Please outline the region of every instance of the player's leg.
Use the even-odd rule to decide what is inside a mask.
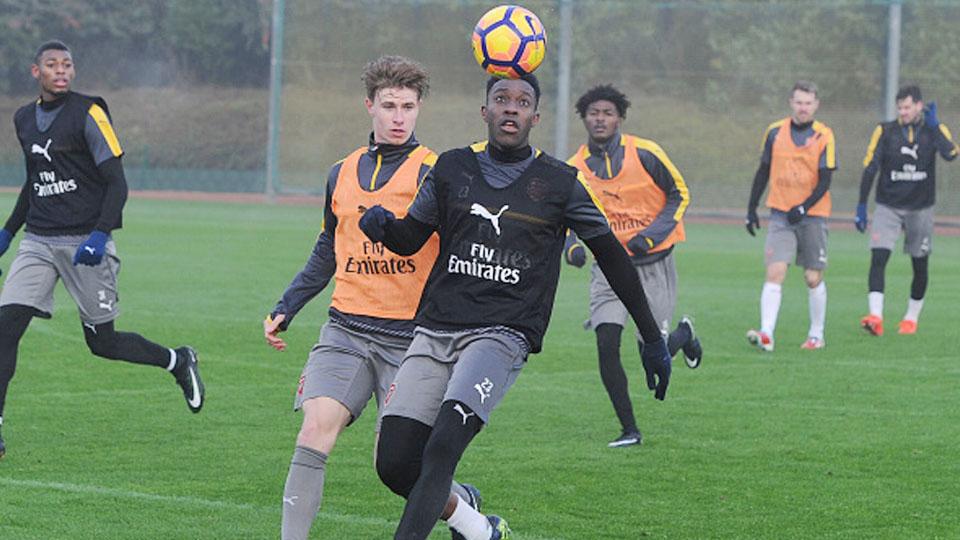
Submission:
[[[14,375],[16,366],[18,345],[30,322],[35,313],[35,308],[21,305],[5,305],[0,308],[0,458],[5,454],[5,444],[2,437],[3,416],[7,391],[10,382]]]
[[[862,318],[860,322],[863,329],[872,335],[879,336],[883,335],[883,319],[885,276],[885,269],[893,248],[903,228],[903,212],[881,204],[877,204],[874,214],[874,218],[870,225],[870,239],[871,259],[868,277],[868,314]]]
[[[86,342],[91,352],[99,357],[132,363],[162,367],[172,374],[183,393],[189,409],[196,414],[202,409],[205,389],[198,367],[197,353],[191,347],[170,348],[159,345],[136,333],[115,331],[114,322],[119,315],[117,279],[121,264],[117,255],[115,243],[111,240],[106,245],[106,252],[102,262],[96,266],[74,265],[72,261],[76,245],[55,246],[54,259],[58,273],[77,306]]]
[[[285,540],[306,539],[321,504],[325,478],[326,462],[342,429],[350,422],[351,416],[349,410],[339,402],[329,397],[317,397],[305,401],[302,407],[304,414],[302,425],[298,434],[283,492],[281,538]]]
[[[626,308],[612,290],[598,266],[594,264],[591,269],[590,298],[589,304],[590,316],[588,323],[596,334],[599,368],[601,379],[621,426],[621,434],[607,445],[611,447],[619,447],[642,443],[642,436],[636,424],[628,388],[628,379],[622,364],[620,352],[622,331],[628,315]]]
[[[782,294],[782,285],[785,280],[789,261],[793,260],[797,251],[797,238],[792,226],[788,224],[784,212],[773,211],[770,217],[765,245],[765,256],[766,272],[760,300],[760,331],[752,330],[747,333],[748,340],[762,350],[769,352],[774,349],[774,334],[781,304]]]
[[[526,358],[526,347],[511,336],[495,332],[463,336],[460,342],[462,351],[455,366],[431,433],[424,448],[421,472],[409,495],[407,504],[395,535],[396,539],[426,539],[447,504],[447,490],[462,454],[483,425],[488,422],[490,414],[516,380]],[[464,534],[470,540],[480,537],[498,538],[494,524],[507,531],[506,526],[499,518],[490,517],[490,528],[485,527],[482,533]]]
[[[808,216],[798,226],[798,245],[797,264],[804,268],[804,279],[808,289],[808,305],[810,321],[808,337],[800,347],[807,350],[821,349],[825,345],[824,334],[827,300],[827,290],[824,279],[824,273],[827,263],[827,224],[825,218],[817,216]]]
[[[920,313],[923,307],[923,303],[928,281],[928,266],[929,256],[932,251],[933,219],[933,207],[909,212],[905,217],[905,230],[906,236],[903,249],[911,256],[913,274],[910,297],[905,315],[899,324],[898,333],[903,334],[916,334]]]
[[[19,343],[33,317],[51,318],[53,306],[53,292],[58,277],[52,261],[52,254],[49,246],[25,238],[20,244],[16,256],[9,269],[4,286],[0,294],[0,427],[2,427],[7,390],[16,368]],[[6,452],[5,444],[0,433],[0,458]]]
[[[368,353],[371,341],[368,335],[329,321],[322,329],[318,343],[313,347],[301,375],[293,407],[304,412],[283,491],[281,537],[286,540],[307,538],[322,501],[327,459],[343,429],[361,415],[376,387],[376,373]]]

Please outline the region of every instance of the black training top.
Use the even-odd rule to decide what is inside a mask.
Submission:
[[[569,228],[586,240],[609,232],[609,226],[576,169],[546,154],[535,151],[536,155],[512,182],[490,181],[490,166],[494,164],[484,142],[473,146],[444,152],[439,158],[410,209],[410,216],[433,226],[440,232],[441,251],[426,284],[416,319],[421,326],[437,330],[459,330],[503,326],[521,332],[534,353],[539,352],[551,312],[558,281],[565,232]]]
[[[943,124],[933,128],[921,120],[916,123],[905,125],[896,120],[879,124],[873,132],[864,161],[864,170],[861,182],[860,203],[866,203],[874,177],[880,172],[876,195],[876,202],[895,208],[913,210],[931,207],[935,202],[935,174],[936,156],[938,152],[949,162],[958,156],[958,146],[951,140],[949,132]]]
[[[99,223],[110,180],[104,176],[98,166],[110,158],[122,156],[122,150],[111,125],[107,106],[102,98],[70,92],[54,103],[44,103],[38,100],[20,108],[14,115],[16,131],[25,158],[27,177],[21,196],[27,207],[24,218],[27,232],[45,236],[76,235],[88,234],[96,228],[108,231],[121,227],[122,221],[119,210],[109,224]],[[17,229],[21,223],[12,223]]]

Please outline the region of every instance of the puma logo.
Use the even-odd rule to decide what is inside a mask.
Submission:
[[[914,160],[918,160],[918,144],[914,144],[912,147],[902,146],[900,150],[902,154],[911,156]]]
[[[96,252],[95,248],[94,248],[90,246],[84,246],[84,250],[88,252],[89,254],[94,255]]]
[[[35,143],[31,146],[31,153],[35,154],[39,154],[46,158],[47,162],[53,162],[48,152],[49,148],[51,144],[52,140],[48,138],[46,145],[42,147]]]
[[[112,311],[112,301],[108,302],[98,302],[98,306],[102,309],[109,311]]]
[[[284,497],[286,496],[282,497],[283,501],[283,504],[288,504],[291,506],[295,506],[295,501],[299,498],[298,496]]]
[[[460,403],[454,405],[453,409],[461,414],[463,418],[463,425],[466,425],[467,421],[470,416],[474,416],[477,415],[473,412],[467,413],[462,407]]]
[[[605,189],[603,189],[602,192],[604,195],[617,199],[617,200],[622,202],[622,198],[619,194],[619,190],[616,192],[612,192]]]
[[[477,203],[472,203],[470,214],[479,216],[490,221],[497,235],[500,236],[501,232],[499,220],[504,211],[508,209],[510,205],[503,205],[496,214],[492,214],[483,206]]]

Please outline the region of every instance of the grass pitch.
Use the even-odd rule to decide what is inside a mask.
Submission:
[[[799,350],[807,329],[806,295],[800,272],[793,268],[785,288],[775,353],[763,354],[748,347],[743,333],[756,324],[762,273],[762,238],[749,238],[739,226],[690,225],[688,242],[676,250],[681,288],[677,314],[692,313],[706,352],[702,368],[692,371],[677,362],[666,402],[655,402],[644,388],[636,347],[627,339],[622,351],[645,444],[641,448],[606,449],[619,428],[597,374],[593,335],[580,328],[586,313],[588,271],[565,268],[544,353],[534,356],[490,423],[469,448],[456,475],[481,487],[487,511],[506,516],[519,539],[715,538],[948,538],[960,531],[956,505],[960,427],[957,307],[960,303],[960,237],[935,238],[929,290],[918,336],[898,336],[895,331],[909,291],[909,259],[896,253],[887,269],[887,335],[880,339],[863,335],[856,323],[866,308],[867,239],[848,229],[831,232],[826,349],[812,352]],[[0,539],[176,539],[277,538],[281,493],[300,417],[290,410],[300,369],[325,317],[329,290],[306,307],[286,335],[290,351],[276,354],[262,339],[261,321],[306,258],[320,225],[319,208],[131,200],[127,205],[125,228],[116,235],[122,260],[120,329],[136,331],[165,345],[192,344],[198,349],[209,398],[201,415],[190,415],[172,378],[159,370],[101,360],[87,352],[72,302],[60,287],[54,320],[34,320],[21,345],[18,369],[10,390],[3,431],[9,453],[0,463]],[[372,467],[373,408],[342,436],[330,459],[322,513],[314,528],[314,538],[389,538],[402,510],[401,501],[380,484]],[[12,208],[14,196],[2,195],[2,208]],[[0,264],[7,269],[14,253],[7,253]],[[448,537],[440,526],[430,538]]]

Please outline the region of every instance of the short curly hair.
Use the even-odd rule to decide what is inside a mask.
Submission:
[[[619,115],[622,119],[626,117],[626,110],[630,107],[630,102],[625,95],[610,84],[602,84],[591,88],[578,99],[575,106],[576,110],[581,118],[585,118],[586,113],[588,108],[591,104],[601,100],[609,101],[615,105]]]
[[[423,99],[429,93],[429,75],[425,68],[417,62],[406,57],[387,55],[379,58],[366,64],[361,77],[365,85],[368,98],[373,101],[378,91],[385,88],[408,88],[417,92],[418,99]]]

